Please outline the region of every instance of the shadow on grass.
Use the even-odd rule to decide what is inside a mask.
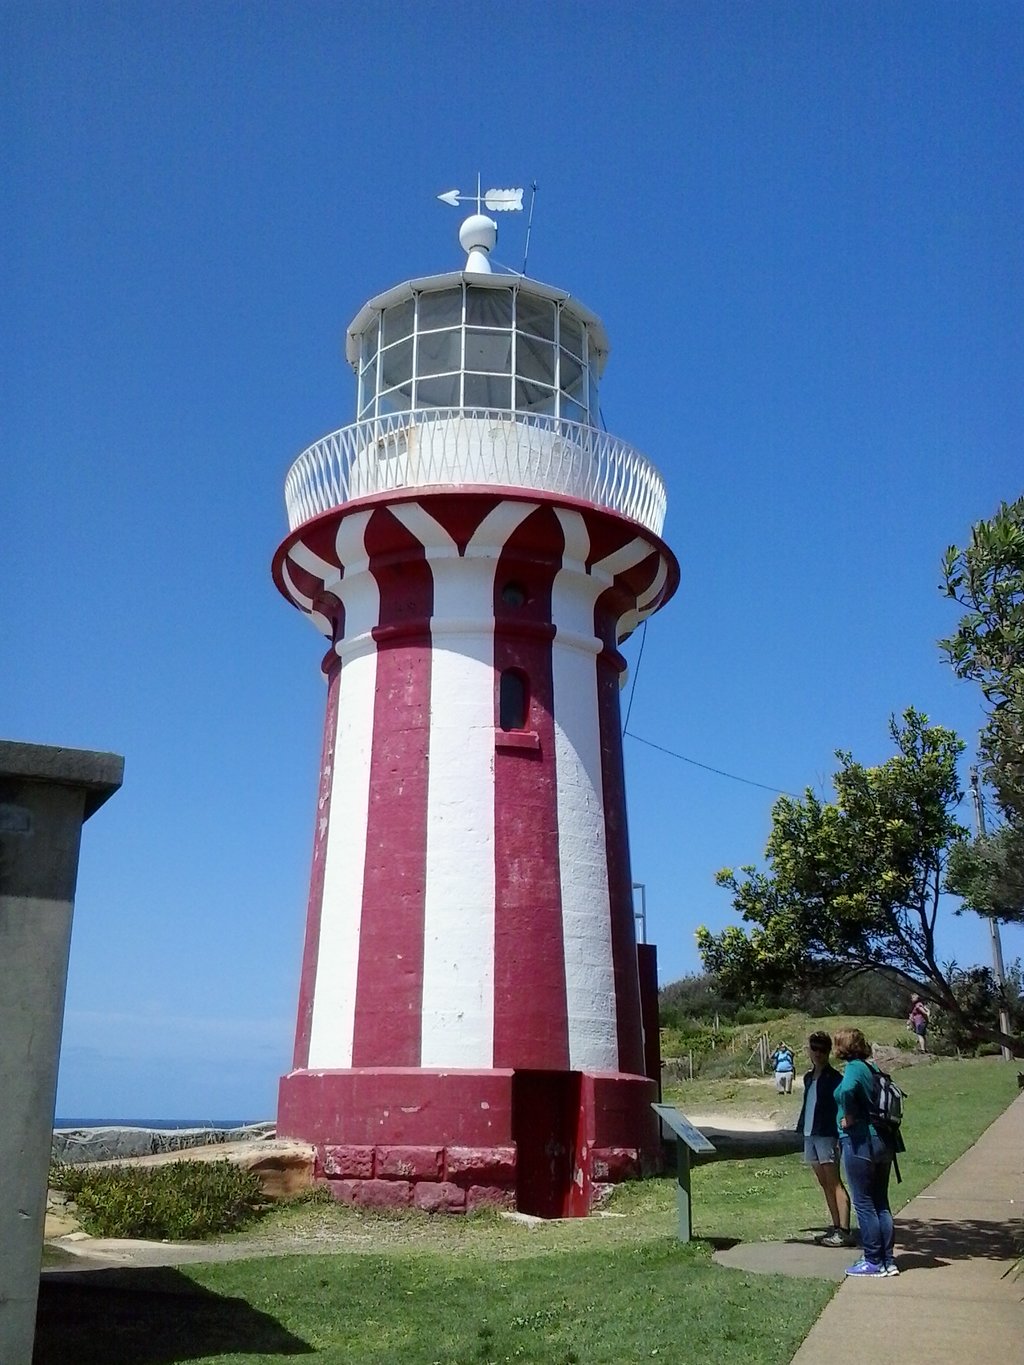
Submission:
[[[313,1348],[283,1327],[276,1319],[255,1309],[245,1300],[214,1294],[172,1268],[127,1269],[120,1267],[45,1274],[41,1279],[33,1365],[171,1365],[217,1354],[234,1354],[246,1357],[313,1355]]]
[[[702,1130],[715,1147],[714,1153],[695,1153],[691,1159],[691,1165],[699,1166],[725,1160],[780,1157],[803,1151],[804,1141],[803,1135],[790,1129],[768,1130],[721,1130],[709,1125]],[[669,1170],[675,1170],[675,1148],[673,1143],[670,1149]]]

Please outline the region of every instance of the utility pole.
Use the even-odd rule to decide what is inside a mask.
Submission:
[[[992,941],[993,961],[993,972],[1000,995],[1000,1007],[999,1011],[1000,1031],[1008,1035],[1010,1031],[1010,1022],[1005,1003],[1005,977],[1000,935],[998,921],[993,917],[987,917]],[[972,766],[969,777],[974,807],[977,833],[982,839],[987,835],[984,807],[977,768]],[[1000,1049],[1003,1060],[1012,1060],[1012,1053],[1004,1044]]]

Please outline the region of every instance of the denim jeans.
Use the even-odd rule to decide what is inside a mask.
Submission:
[[[893,1156],[892,1148],[879,1137],[862,1131],[854,1134],[843,1134],[840,1140],[843,1162],[852,1202],[860,1228],[864,1259],[880,1266],[893,1263],[894,1230],[888,1192]]]

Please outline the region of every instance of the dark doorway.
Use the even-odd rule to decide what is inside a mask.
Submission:
[[[514,1072],[512,1094],[512,1129],[517,1148],[517,1208],[522,1212],[548,1218],[569,1216],[580,1211],[573,1196],[573,1181],[576,1170],[576,1143],[580,1126],[581,1076],[579,1072],[531,1071]]]

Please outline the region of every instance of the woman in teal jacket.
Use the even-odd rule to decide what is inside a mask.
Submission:
[[[869,1119],[874,1088],[874,1068],[867,1063],[872,1051],[860,1029],[838,1030],[834,1040],[835,1055],[846,1064],[842,1079],[835,1092],[840,1143],[848,1185],[861,1232],[863,1258],[846,1270],[849,1276],[893,1276],[899,1273],[893,1257],[894,1229],[888,1193],[893,1158],[905,1148],[898,1130],[881,1132]]]

